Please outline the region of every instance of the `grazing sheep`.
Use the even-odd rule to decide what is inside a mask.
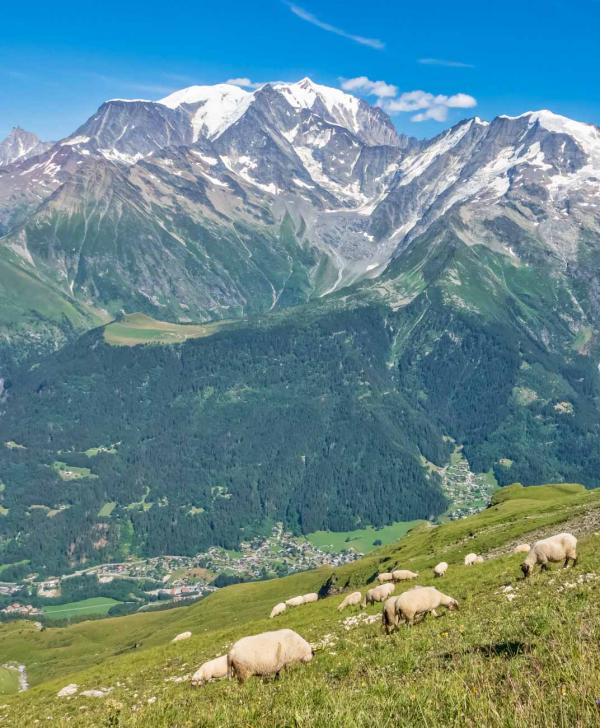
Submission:
[[[367,591],[363,603],[362,607],[377,602],[381,602],[388,598],[393,592],[395,588],[394,582],[390,583],[382,584]]]
[[[434,572],[434,576],[439,577],[440,577],[444,576],[448,568],[448,563],[446,562],[440,562],[435,566],[433,570]]]
[[[227,677],[228,671],[228,666],[227,655],[223,655],[203,663],[193,675],[191,679],[192,686],[198,686],[213,680]]]
[[[470,553],[465,556],[464,562],[465,566],[469,566],[480,563],[483,563],[484,560],[483,557],[474,553]]]
[[[297,597],[290,598],[286,600],[285,604],[289,607],[296,607],[301,605],[304,604],[304,597],[302,596],[295,596]]]
[[[384,629],[387,634],[391,633],[397,624],[396,611],[396,605],[397,596],[392,596],[385,600],[382,612],[382,624]]]
[[[310,644],[294,631],[289,629],[282,629],[277,631],[267,632],[243,638],[234,643],[227,656],[228,672],[230,677],[236,676],[240,683],[253,675],[278,675],[285,667],[298,662],[307,663],[311,661],[314,654]]]
[[[286,603],[282,602],[277,604],[273,607],[273,608],[270,614],[271,619],[281,614],[286,611],[287,607]]]
[[[549,562],[556,563],[562,561],[565,568],[571,559],[573,567],[577,564],[577,541],[576,537],[569,533],[561,533],[538,541],[533,544],[533,545],[521,567],[525,577],[529,576],[535,564],[540,564],[541,570],[547,570]]]
[[[191,638],[193,632],[189,631],[185,631],[185,632],[180,633],[174,637],[170,642],[174,643]]]
[[[392,577],[394,582],[404,581],[405,580],[409,580],[417,577],[418,573],[413,572],[409,570],[394,570],[392,573]]]
[[[379,574],[378,573],[377,579],[380,584],[381,584],[392,581],[393,580],[393,576],[391,572],[384,572]]]
[[[514,547],[513,552],[514,554],[521,553],[527,553],[530,551],[531,547],[529,544],[525,543],[518,545]]]
[[[442,593],[433,587],[416,587],[395,598],[393,605],[389,604],[387,609],[384,608],[384,625],[389,633],[396,625],[405,622],[412,626],[417,618],[424,618],[429,612],[437,617],[436,608],[443,606],[450,610],[459,609],[457,600]]]
[[[361,591],[356,591],[346,596],[337,608],[339,612],[349,606],[359,606],[362,598]]]
[[[303,596],[303,603],[310,603],[318,601],[318,594],[316,593],[309,593],[304,595]]]

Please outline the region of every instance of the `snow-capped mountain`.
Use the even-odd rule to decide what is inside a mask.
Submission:
[[[230,84],[188,87],[157,101],[115,99],[107,102],[72,135],[40,154],[0,170],[0,231],[3,243],[29,265],[48,271],[67,292],[114,311],[139,309],[182,320],[232,316],[289,305],[330,293],[359,280],[378,276],[416,240],[432,231],[449,229],[467,245],[483,244],[517,263],[548,261],[558,270],[583,271],[582,258],[596,247],[600,228],[600,130],[544,111],[485,122],[477,118],[463,121],[430,141],[421,142],[398,134],[386,113],[349,94],[304,79],[296,83],[272,83],[250,92]]]
[[[0,142],[0,167],[8,165],[18,161],[22,161],[42,152],[52,145],[48,142],[42,142],[34,133],[26,131],[18,127],[14,127],[5,139]]]

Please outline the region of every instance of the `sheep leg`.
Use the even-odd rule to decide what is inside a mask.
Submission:
[[[541,565],[540,570],[543,571],[547,571],[549,567],[548,566],[547,562],[543,562]]]
[[[437,610],[433,609],[432,608],[431,613],[435,618],[438,618],[440,615],[435,611]]]

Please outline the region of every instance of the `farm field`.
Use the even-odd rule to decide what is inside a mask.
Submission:
[[[316,547],[327,552],[338,553],[351,547],[360,553],[366,554],[380,546],[389,544],[399,539],[413,528],[425,522],[416,520],[398,522],[379,528],[375,528],[371,526],[359,530],[339,532],[325,531],[317,531],[305,537]],[[376,540],[382,543],[375,544]]]
[[[118,600],[106,597],[96,597],[92,598],[53,606],[47,606],[43,608],[43,612],[46,618],[51,619],[58,619],[62,620],[74,617],[80,618],[82,616],[95,616],[106,615],[111,607],[119,603]]]

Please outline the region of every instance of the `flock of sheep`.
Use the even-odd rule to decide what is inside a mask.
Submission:
[[[218,678],[235,677],[241,682],[253,675],[278,675],[284,668],[293,664],[311,662],[315,651],[308,642],[291,629],[280,629],[242,638],[233,644],[228,653],[203,664],[192,676],[192,685],[199,685]],[[351,606],[364,606],[377,602],[383,602],[382,620],[383,628],[389,634],[402,623],[412,625],[425,618],[428,613],[437,616],[436,608],[444,607],[450,610],[459,609],[458,601],[433,587],[416,586],[397,596],[392,596],[397,582],[415,579],[419,573],[406,570],[396,570],[391,572],[380,573],[377,578],[378,585],[368,590],[363,598],[360,590],[348,594],[336,608],[340,611]],[[531,547],[527,544],[520,544],[513,549],[513,553],[528,553],[521,567],[525,577],[530,575],[535,565],[540,565],[541,570],[547,569],[549,563],[563,562],[565,567],[571,562],[574,567],[577,562],[577,539],[570,533],[562,533],[538,541]],[[269,617],[274,618],[288,609],[319,600],[316,592],[294,597],[274,606]],[[471,552],[464,559],[465,566],[470,566],[483,562],[483,557]],[[443,577],[448,569],[447,562],[441,562],[432,569],[435,577]]]

